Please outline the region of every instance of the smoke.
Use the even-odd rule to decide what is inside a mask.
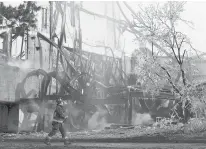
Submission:
[[[80,111],[80,110],[75,107],[73,102],[69,100],[64,104],[64,106],[66,110],[67,115],[71,114],[73,117],[77,117]]]
[[[133,117],[132,124],[135,125],[148,125],[152,123],[153,123],[153,119],[152,119],[150,114],[146,113],[140,114],[142,113],[133,113]]]
[[[84,124],[83,120],[84,122],[85,118],[82,120],[80,124],[78,117],[83,113],[85,113],[81,110],[83,109],[78,108],[74,102],[73,104],[73,102],[69,100],[65,102],[64,105],[65,110],[66,114],[67,115],[69,116],[68,120],[65,122],[64,127],[69,131],[75,131],[81,129],[82,129],[82,125]]]
[[[27,111],[28,113],[39,112],[43,112],[41,111],[40,111],[42,106],[41,105],[37,105],[39,104],[34,101],[32,100],[31,99],[27,105]]]
[[[91,117],[88,121],[88,129],[93,130],[99,130],[103,129],[109,125],[107,122],[106,117],[107,111],[101,108],[102,107],[97,107],[97,110]]]
[[[21,60],[17,60],[11,59],[13,60],[8,61],[8,65],[13,66],[19,67],[20,69],[25,71],[25,70],[33,68],[33,63],[32,62],[28,60],[23,60],[25,61]]]
[[[40,109],[40,107],[35,101],[31,100],[27,103],[24,103],[20,104],[19,113],[19,131],[32,131],[34,128],[38,120],[38,113],[41,112]]]

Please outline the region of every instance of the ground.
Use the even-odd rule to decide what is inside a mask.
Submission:
[[[71,145],[68,147],[64,147],[62,143],[53,143],[52,146],[47,146],[42,143],[1,143],[0,146],[1,149],[63,149],[67,148],[72,149],[204,149],[206,148],[206,144],[183,144],[175,143],[177,144],[171,143],[167,143],[169,144],[163,143],[159,144],[155,143],[144,143],[146,144],[140,143],[75,143]]]
[[[135,142],[144,141],[149,142],[153,141],[162,142],[173,141],[175,142],[181,140],[189,140],[206,139],[206,131],[204,131],[196,133],[193,131],[187,130],[188,128],[187,129],[181,125],[174,125],[172,126],[165,127],[143,126],[137,126],[118,128],[107,129],[95,131],[86,131],[74,132],[68,133],[69,138],[70,138],[74,141],[82,141],[87,142],[92,140],[93,141],[97,140],[99,142],[120,142],[118,141]],[[26,140],[24,139],[31,140],[40,140],[46,137],[47,133],[43,132],[39,132],[41,133],[18,133],[20,134],[4,133],[0,134],[0,140]],[[57,140],[61,138],[60,134],[58,134],[53,138]]]
[[[206,148],[206,130],[198,126],[196,130],[188,125],[172,125],[170,126],[136,126],[111,128],[102,130],[94,131],[85,131],[68,133],[70,140],[74,143],[68,148],[73,149],[101,149],[105,148],[106,149],[111,148],[118,149],[123,148],[128,149],[130,148],[141,149],[145,148],[152,149],[158,148],[163,149],[179,149],[183,148],[187,149],[194,148],[202,149]],[[32,148],[41,149],[60,149],[65,148],[63,145],[60,134],[57,134],[52,140],[52,146],[47,146],[43,144],[43,140],[46,136],[48,134],[44,132],[34,133],[27,133],[23,132],[18,134],[6,133],[0,133],[0,149],[34,149]]]

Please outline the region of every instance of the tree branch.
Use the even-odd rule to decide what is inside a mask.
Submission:
[[[179,65],[181,63],[178,59],[174,49],[175,48],[171,47],[173,53],[176,59],[176,60],[178,63]]]
[[[168,79],[168,80],[172,86],[175,91],[181,96],[183,96],[177,88],[172,81],[171,75],[169,73],[166,69],[167,68],[165,68],[159,64],[160,68],[161,68],[165,71],[169,78]]]
[[[186,82],[185,73],[182,67],[182,63],[180,66],[180,67],[182,75],[183,82],[184,86],[186,86]]]
[[[186,51],[186,48],[183,53],[182,60],[182,64],[183,62]]]
[[[135,29],[134,28],[131,24],[129,20],[124,13],[119,3],[120,2],[116,2],[119,9],[121,13],[125,19],[127,23],[128,23],[130,28],[135,36],[137,37],[136,34],[137,34],[141,37],[143,37],[150,43],[154,42],[153,43],[153,44],[156,48],[161,50],[163,52],[169,57],[174,60],[175,60],[173,56],[164,49],[159,45],[155,42],[153,41],[149,38],[144,36],[142,33]]]

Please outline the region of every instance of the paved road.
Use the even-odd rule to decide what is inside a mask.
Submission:
[[[34,143],[30,142],[26,143],[25,142],[20,143],[4,142],[0,142],[0,149],[63,149],[67,148],[72,149],[206,149],[206,144],[201,143],[203,144],[197,143],[199,144],[191,143],[193,144],[173,143],[74,143],[68,147],[64,147],[63,144],[64,143],[52,143],[52,146],[47,146],[42,143]]]

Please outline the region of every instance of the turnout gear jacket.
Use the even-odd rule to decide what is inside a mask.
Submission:
[[[65,122],[64,121],[67,117],[65,111],[65,110],[62,105],[57,105],[55,111],[54,112],[53,121],[61,123]]]

